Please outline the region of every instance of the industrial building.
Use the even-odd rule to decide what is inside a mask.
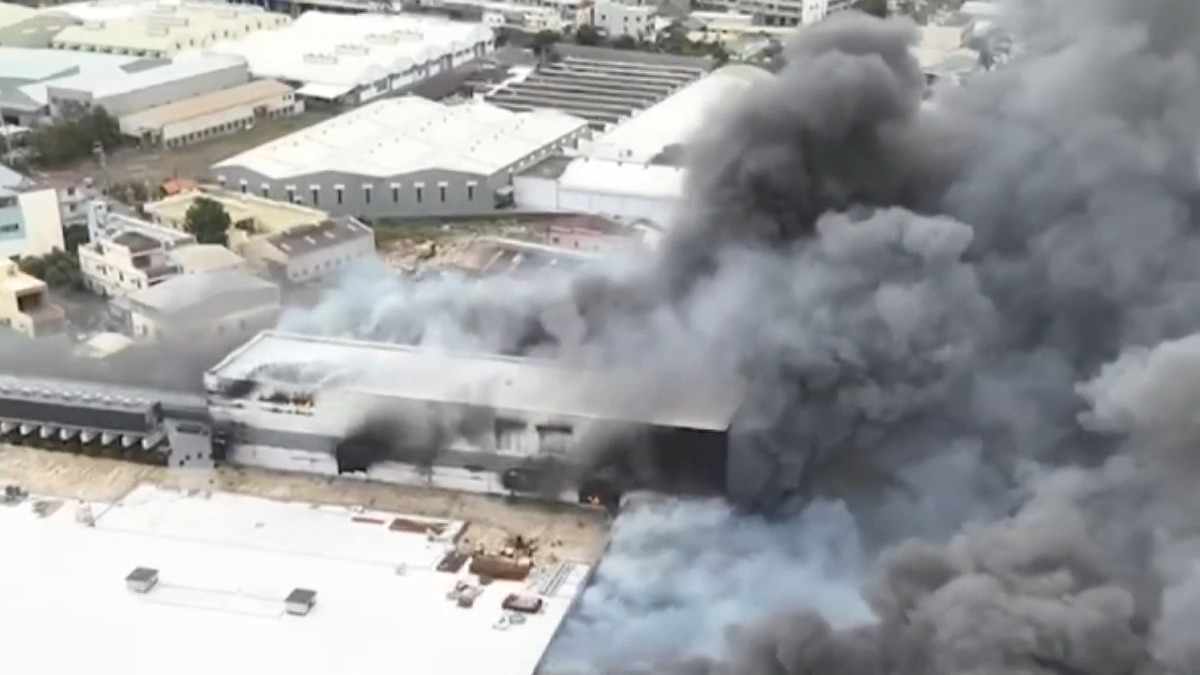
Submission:
[[[16,256],[42,256],[56,249],[64,250],[64,233],[57,193],[52,189],[37,189],[20,191],[0,187],[0,259],[6,260]]]
[[[248,334],[274,325],[281,312],[281,297],[279,287],[240,269],[217,269],[212,271],[177,275],[151,287],[129,293],[120,304],[128,311],[131,330],[136,338],[148,340],[180,340],[203,339],[232,334]]]
[[[588,130],[585,120],[547,109],[517,114],[480,101],[450,106],[411,96],[378,101],[217,163],[212,170],[219,184],[226,186],[245,185],[246,191],[266,197],[307,204],[333,214],[372,218],[381,217],[459,215],[488,212],[494,210],[511,183],[511,175],[564,147],[573,145]]]
[[[48,114],[48,101],[47,82],[57,79],[82,74],[95,75],[97,79],[118,78],[121,74],[147,67],[150,62],[135,57],[64,52],[58,50],[0,46],[0,111],[4,124],[31,127],[42,121]]]
[[[306,12],[289,25],[221,42],[211,47],[212,51],[240,56],[249,62],[251,71],[256,77],[277,79],[294,85],[302,98],[349,103],[361,103],[392,93],[403,91],[421,81],[489,54],[495,49],[493,30],[480,24],[455,22],[439,17],[402,14],[344,14],[320,12]]]
[[[169,57],[186,50],[205,49],[219,41],[239,38],[255,32],[279,27],[291,21],[286,15],[267,12],[258,7],[215,2],[198,2],[181,1],[171,3],[125,4],[129,11],[114,11],[109,14],[97,12],[101,18],[84,19],[81,25],[69,27],[59,32],[50,43],[53,48],[89,52],[147,57]],[[58,10],[70,12],[65,6]]]
[[[211,415],[229,445],[216,450],[219,460],[332,474],[361,473],[382,481],[409,482],[416,471],[436,485],[570,501],[600,499],[612,504],[622,490],[643,487],[680,491],[723,492],[727,475],[727,433],[742,402],[745,383],[674,381],[668,389],[634,372],[568,370],[548,362],[473,354],[450,354],[396,345],[263,332],[215,366],[204,377]],[[627,474],[629,453],[636,453],[647,471],[636,477]]]
[[[247,83],[152,108],[121,117],[118,122],[122,133],[137,140],[144,147],[174,148],[246,130],[262,121],[292,116],[303,111],[303,103],[297,100],[292,87],[274,80],[257,80]]]
[[[525,209],[597,214],[627,220],[645,220],[662,225],[671,225],[684,185],[683,155],[693,135],[701,131],[726,102],[746,96],[754,87],[770,80],[772,75],[756,66],[730,65],[714,71],[588,142],[581,144],[579,157],[550,157],[524,170],[513,179],[516,205]]]
[[[270,277],[289,284],[303,284],[321,281],[339,273],[355,263],[372,258],[376,255],[375,231],[354,217],[342,216],[315,224],[293,228],[249,243],[244,249],[244,254],[255,267],[264,271]]]
[[[58,78],[44,83],[50,111],[54,116],[68,116],[91,107],[102,107],[113,116],[119,118],[153,108],[242,85],[251,79],[245,61],[234,57],[197,54],[190,54],[170,59],[141,59],[123,70],[91,69],[71,76]],[[95,54],[85,58],[104,58]]]
[[[219,203],[230,217],[232,227],[228,235],[227,246],[235,252],[245,253],[245,246],[256,240],[325,221],[329,218],[328,212],[302,205],[260,196],[250,193],[248,182],[241,182],[239,191],[210,186],[202,186],[144,205],[144,210],[155,223],[182,231],[185,227],[187,210],[200,198],[210,199]]]
[[[39,10],[9,2],[0,3],[0,47],[47,48],[56,34],[65,28],[78,23],[77,19],[65,14]]]
[[[65,314],[63,310],[49,300],[47,286],[44,282],[30,275],[21,272],[15,262],[6,259],[0,261],[0,325],[31,338],[43,337],[60,333],[66,328]]]
[[[657,103],[705,74],[712,67],[708,59],[571,46],[557,46],[558,59],[539,68],[523,79],[509,82],[486,94],[485,101],[512,111],[557,110],[583,118],[596,130],[606,129]]]

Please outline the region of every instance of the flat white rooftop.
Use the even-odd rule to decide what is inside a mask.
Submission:
[[[461,576],[434,568],[453,544],[446,540],[461,523],[447,522],[446,535],[431,541],[424,535],[390,529],[394,515],[222,494],[187,494],[143,485],[112,507],[91,505],[95,528],[78,523],[76,506],[69,501],[46,517],[35,515],[31,500],[15,506],[0,506],[0,529],[4,544],[0,562],[0,624],[5,662],[20,671],[43,673],[116,673],[138,675],[266,672],[305,675],[397,673],[432,675],[484,672],[511,675],[531,674],[582,586],[581,565],[570,572],[544,600],[544,608],[521,624],[497,629],[506,595],[527,590],[524,583],[497,581],[485,587],[472,608],[462,609],[445,597]],[[284,600],[294,587],[316,591],[316,606],[303,618],[285,614]],[[137,566],[158,570],[158,584],[145,595],[126,589],[125,578]]]
[[[323,172],[335,172],[358,176],[384,178],[438,169],[487,176],[494,175],[537,151],[587,127],[584,120],[548,109],[518,114],[480,101],[449,106],[414,96],[380,100],[219,162],[214,168],[232,167],[245,169],[277,180]]]
[[[482,407],[568,418],[612,421],[711,431],[727,431],[745,395],[745,382],[735,379],[722,383],[675,380],[664,383],[661,373],[622,372],[568,369],[552,362],[478,354],[457,354],[385,343],[312,337],[264,331],[217,364],[209,373],[218,378],[272,382],[269,369],[305,372],[311,387],[323,379],[325,386],[398,399]]]

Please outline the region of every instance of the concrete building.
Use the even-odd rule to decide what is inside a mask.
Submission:
[[[240,191],[225,189],[213,186],[203,186],[144,205],[144,209],[154,222],[180,231],[184,230],[187,210],[200,198],[206,198],[218,202],[229,215],[233,226],[228,234],[227,242],[229,249],[244,254],[246,245],[253,241],[285,232],[298,227],[308,226],[328,220],[329,214],[325,211],[298,204],[258,196],[249,192],[250,186],[245,181],[239,184]]]
[[[212,168],[218,182],[226,186],[246,184],[248,191],[293,202],[305,203],[337,215],[377,217],[456,215],[488,212],[497,207],[499,191],[507,191],[514,173],[563,147],[574,144],[587,130],[586,121],[557,111],[541,110],[529,113],[515,113],[481,102],[447,106],[416,97],[381,100],[220,162]]]
[[[327,474],[360,473],[385,482],[419,481],[436,486],[460,485],[481,492],[563,499],[574,503],[598,497],[616,502],[624,471],[615,467],[635,451],[655,484],[639,484],[637,477],[622,487],[723,493],[732,454],[727,454],[728,431],[742,404],[746,384],[735,379],[716,386],[689,378],[655,381],[659,373],[567,369],[553,362],[474,354],[448,353],[398,345],[264,332],[214,366],[204,378],[212,416],[219,428],[239,425],[226,456],[231,462],[286,467]],[[391,454],[391,439],[409,438],[416,428],[445,441],[427,467]],[[611,438],[614,466],[587,467],[575,480],[564,479],[563,463],[575,467],[577,443]],[[373,414],[380,416],[372,435],[353,433]],[[472,424],[460,423],[469,414]]]
[[[122,134],[136,139],[144,147],[174,148],[249,129],[261,121],[295,115],[303,111],[304,106],[296,97],[292,87],[273,80],[258,80],[178,101],[121,117],[119,123]]]
[[[77,251],[85,283],[92,292],[108,297],[120,297],[135,291],[152,287],[182,273],[181,267],[169,254],[177,248],[196,244],[195,237],[181,231],[161,227],[145,221],[109,213],[103,207],[103,203],[96,203],[89,215],[89,242],[79,247]]]
[[[47,285],[42,281],[19,270],[15,262],[8,260],[0,260],[0,324],[8,328],[31,338],[43,337],[60,333],[65,329],[65,312],[49,300]]]
[[[483,100],[512,111],[557,110],[586,119],[593,129],[604,130],[651,106],[704,75],[713,66],[708,59],[579,46],[561,45],[555,47],[559,59],[537,69],[526,77],[508,82],[486,94]]]
[[[698,4],[706,8],[732,11],[757,17],[759,21],[769,26],[794,26],[811,24],[821,20],[832,13],[853,8],[854,0],[704,0]]]
[[[39,173],[32,177],[33,188],[54,190],[57,196],[62,224],[64,228],[86,225],[88,216],[88,204],[101,196],[101,190],[90,175],[73,171],[58,171],[60,172]]]
[[[300,227],[252,242],[244,251],[250,262],[273,278],[289,284],[304,284],[323,280],[337,274],[356,262],[372,258],[377,254],[373,229],[354,218],[343,216],[312,225]]]
[[[593,24],[597,29],[610,38],[627,37],[640,41],[651,39],[656,33],[654,20],[658,9],[652,5],[643,5],[620,2],[597,2],[592,9]]]
[[[62,221],[56,191],[48,189],[38,189],[20,192],[0,187],[0,258],[7,259],[17,256],[42,256],[56,249],[65,249]]]
[[[84,19],[81,25],[69,27],[59,32],[50,43],[56,49],[139,56],[168,57],[187,50],[205,49],[222,40],[234,39],[259,31],[280,27],[291,20],[286,15],[267,12],[258,7],[211,2],[176,2],[168,4],[140,4],[126,12],[114,12],[108,15],[99,14],[102,18]]]
[[[138,67],[117,71],[95,69],[46,82],[47,97],[51,114],[58,116],[70,115],[94,106],[101,107],[117,118],[154,108],[243,85],[251,79],[245,60],[227,56],[190,54],[169,60],[143,60]]]
[[[8,2],[0,3],[0,46],[8,47],[45,48],[50,46],[51,41],[56,34],[65,28],[79,22],[72,17],[59,13],[42,11]]]
[[[220,270],[174,277],[155,286],[130,293],[122,303],[128,311],[133,335],[139,339],[154,340],[168,339],[181,340],[214,337],[264,329],[274,325],[282,309],[279,287],[241,270]]]
[[[179,269],[180,274],[200,274],[218,271],[247,271],[248,266],[245,259],[223,246],[216,244],[190,244],[175,248],[169,254],[169,258]]]
[[[214,51],[246,58],[255,77],[277,79],[297,86],[297,95],[307,99],[359,103],[404,90],[426,79],[491,53],[495,49],[493,30],[480,24],[450,21],[439,17],[402,14],[337,14],[321,12],[307,12],[286,26],[219,43],[211,47]]]

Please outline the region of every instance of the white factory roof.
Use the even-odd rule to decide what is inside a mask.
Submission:
[[[660,380],[661,373],[622,372],[570,369],[551,362],[478,354],[454,354],[387,343],[321,338],[265,331],[228,356],[209,372],[219,378],[246,379],[265,377],[260,369],[275,366],[296,366],[329,375],[332,385],[367,394],[408,400],[472,406],[568,418],[637,423],[711,431],[726,431],[742,403],[746,384],[738,379],[722,383],[673,381],[667,389]]]
[[[140,60],[136,57],[70,51],[54,49],[7,47],[0,47],[0,79],[25,80],[30,82],[18,88],[20,92],[39,105],[47,104],[46,84],[58,76],[70,77],[65,73],[76,74],[81,73],[94,76],[100,79],[120,77],[125,74],[121,68]]]
[[[516,113],[479,101],[450,106],[412,96],[377,101],[220,162],[214,168],[239,167],[276,180],[328,171],[383,178],[431,170],[443,170],[487,176],[504,170],[538,150],[586,127],[586,121],[560,112],[544,110]]]
[[[579,158],[569,164],[558,179],[560,189],[594,193],[660,199],[678,199],[682,194],[686,172],[681,168],[673,166],[610,161],[597,159]]]
[[[218,493],[185,494],[143,484],[116,504],[88,504],[93,527],[79,523],[75,501],[35,498],[0,510],[0,532],[4,532],[4,554],[0,556],[0,596],[5,599],[0,621],[5,660],[17,671],[48,674],[103,673],[138,675],[268,672],[292,675],[378,675],[400,673],[415,675],[531,675],[580,590],[587,561],[565,567],[570,577],[521,623],[496,627],[506,613],[501,605],[507,595],[526,593],[531,584],[494,579],[468,609],[446,598],[458,580],[475,581],[465,573],[438,572],[437,563],[457,545],[449,538],[390,529],[397,514]],[[284,601],[295,588],[315,591],[314,606],[306,616],[287,615]],[[146,594],[127,589],[125,578],[139,566],[157,571],[157,582]],[[444,525],[449,534],[462,533],[465,522],[402,516],[413,521]],[[35,500],[52,506],[44,518],[33,513]]]
[[[480,24],[460,22],[429,16],[330,13],[309,11],[284,28],[252,34],[236,40],[218,42],[211,50],[245,57],[254,75],[301,83],[300,94],[324,98],[336,98],[359,86],[404,73],[419,65],[429,63],[493,39],[492,30]]]
[[[639,113],[598,138],[584,149],[585,154],[595,158],[648,162],[669,146],[684,143],[705,124],[711,114],[737,100],[754,84],[771,80],[773,76],[762,68],[746,65],[730,65],[717,70],[685,87],[653,106]]]
[[[81,11],[84,15],[94,8],[99,18],[87,18],[82,25],[67,27],[55,37],[52,44],[56,47],[105,49],[173,53],[184,50],[205,48],[222,39],[236,38],[255,31],[281,26],[291,20],[285,15],[267,12],[256,6],[211,2],[177,2],[149,3],[123,3],[109,7],[103,5],[83,7]],[[69,7],[67,13],[75,13]]]
[[[176,56],[168,63],[153,67],[128,72],[120,70],[113,73],[111,69],[101,70],[91,69],[81,73],[45,82],[46,86],[67,89],[87,91],[97,98],[114,96],[157,86],[166,83],[226,69],[245,62],[239,58],[225,55],[207,55],[196,53]],[[53,50],[68,53],[81,53],[68,50]],[[92,58],[103,55],[87,54]]]
[[[240,306],[238,299],[239,294],[278,290],[275,285],[239,269],[225,267],[217,269],[172,277],[154,286],[136,291],[128,296],[128,302],[139,307],[151,310],[160,316],[177,316],[200,308],[205,310],[210,309],[205,303],[218,297],[231,307]]]
[[[7,27],[20,22],[33,18],[38,14],[37,10],[23,6],[8,2],[4,2],[0,4],[0,27]]]

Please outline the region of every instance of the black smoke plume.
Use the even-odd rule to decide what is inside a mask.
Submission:
[[[289,316],[288,327],[511,353],[520,350],[585,366],[750,379],[750,406],[729,461],[738,465],[730,497],[773,517],[750,515],[719,502],[670,500],[631,511],[617,520],[611,552],[548,663],[550,672],[908,675],[1191,675],[1200,672],[1200,647],[1192,629],[1200,612],[1195,455],[1200,378],[1200,5],[1192,0],[1030,0],[1007,3],[1018,50],[1012,62],[924,99],[924,79],[909,51],[919,34],[909,22],[842,14],[798,33],[775,80],[721,111],[688,149],[690,178],[682,213],[661,254],[596,270],[472,284],[411,284],[364,273],[311,313]],[[530,347],[530,319],[541,322],[546,338]]]

